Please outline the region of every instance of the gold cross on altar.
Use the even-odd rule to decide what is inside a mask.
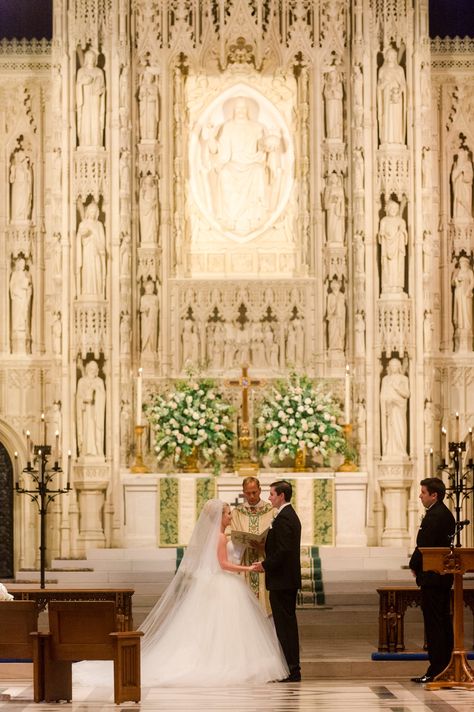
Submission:
[[[251,443],[249,417],[249,405],[248,396],[249,388],[263,385],[264,381],[250,378],[248,374],[248,366],[243,364],[241,377],[237,380],[231,380],[227,381],[227,385],[234,386],[240,386],[242,391],[241,418],[238,441],[243,458],[239,458],[239,462],[246,466],[255,465],[251,460]]]

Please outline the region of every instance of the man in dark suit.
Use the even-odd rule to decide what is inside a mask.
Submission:
[[[417,537],[416,548],[411,557],[409,565],[421,590],[421,606],[423,614],[429,662],[428,670],[422,677],[411,678],[413,682],[423,683],[429,682],[437,675],[442,672],[449,663],[453,647],[453,631],[450,610],[450,592],[453,582],[453,575],[443,575],[433,571],[423,571],[422,555],[418,547],[447,547],[451,545],[451,538],[455,530],[455,520],[453,515],[444,503],[446,488],[442,480],[436,477],[422,479],[419,498],[426,509]]]
[[[296,604],[297,592],[301,585],[300,544],[301,538],[301,523],[291,504],[292,490],[291,483],[284,481],[278,481],[271,484],[269,500],[277,512],[267,536],[265,546],[265,559],[258,566],[257,571],[265,572],[266,587],[269,591],[270,601],[277,635],[289,667],[289,676],[281,682],[296,682],[301,680],[299,652],[299,640],[296,613]]]

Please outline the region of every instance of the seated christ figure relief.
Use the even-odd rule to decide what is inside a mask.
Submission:
[[[236,96],[223,103],[202,121],[198,136],[199,148],[196,154],[197,161],[192,163],[195,171],[194,190],[197,201],[203,211],[220,230],[238,239],[251,237],[275,219],[285,198],[285,183],[289,175],[288,138],[276,111],[274,116],[270,117],[268,112],[262,112],[261,107],[255,99],[245,96]]]

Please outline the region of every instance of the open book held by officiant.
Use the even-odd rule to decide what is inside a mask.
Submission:
[[[245,531],[232,530],[231,535],[231,539],[234,545],[240,545],[244,547],[252,547],[252,542],[256,542],[258,544],[262,544],[265,542],[269,529],[269,527],[264,530],[264,531],[257,533]]]

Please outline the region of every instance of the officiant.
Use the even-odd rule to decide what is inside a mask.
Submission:
[[[275,515],[275,510],[269,502],[264,502],[261,498],[261,488],[259,480],[252,476],[243,479],[243,496],[245,501],[234,509],[232,513],[231,528],[232,532],[243,532],[254,535],[260,539],[262,533],[268,529]],[[251,590],[258,599],[262,609],[267,615],[271,615],[271,610],[268,591],[265,586],[265,577],[253,572],[245,573],[246,580]],[[255,546],[248,544],[244,547],[241,561],[242,565],[250,565],[262,558],[265,541],[264,539]]]

